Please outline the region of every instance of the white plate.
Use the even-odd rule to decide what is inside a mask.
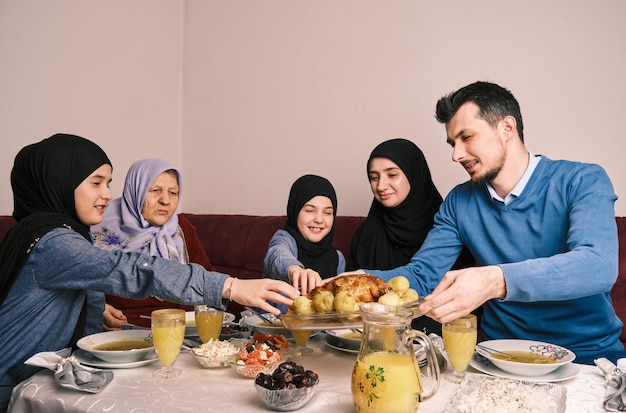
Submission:
[[[559,384],[547,383],[531,383],[527,381],[514,380],[519,383],[518,389],[527,397],[535,396],[535,400],[531,402],[536,405],[540,404],[544,412],[549,413],[564,413],[566,408],[566,397],[567,391],[565,387]],[[473,392],[477,390],[483,385],[490,385],[489,381],[504,380],[509,380],[504,378],[499,378],[477,374],[468,374],[463,382],[447,406],[444,413],[461,413],[466,410],[466,406],[462,406],[469,402],[474,407],[478,408],[475,404],[475,399],[469,400]],[[548,409],[553,405],[555,409]],[[502,384],[510,384],[508,381]]]
[[[335,345],[338,343],[345,348],[355,350],[359,350],[361,343],[361,339],[359,338],[349,337],[357,333],[350,329],[338,329],[336,330],[326,330],[326,335],[332,336],[331,343]]]
[[[479,354],[475,353],[470,363],[470,366],[483,373],[497,377],[506,378],[538,383],[558,382],[570,379],[576,377],[579,373],[579,366],[573,363],[569,363],[543,376],[519,376],[504,371],[495,366],[487,359]]]
[[[101,360],[85,350],[79,349],[72,354],[81,364],[88,366],[109,369],[122,369],[140,367],[154,362],[158,360],[157,354],[153,352],[148,355],[146,359],[140,361],[123,363],[112,363]]]
[[[186,326],[185,337],[198,337],[199,335],[196,328],[195,319],[195,315],[193,311],[186,311]],[[233,322],[235,319],[235,315],[227,312],[224,312],[223,324]]]
[[[328,347],[344,352],[354,354],[358,354],[359,350],[358,348],[348,347],[344,341],[340,340],[337,336],[328,334],[328,330],[325,336],[325,343]]]
[[[252,315],[244,318],[241,322],[248,325],[250,329],[256,332],[263,334],[280,334],[288,338],[293,338],[290,330],[286,329],[281,323],[277,325],[267,325],[267,322],[262,319],[256,315]]]
[[[88,352],[104,361],[115,363],[124,363],[140,361],[145,359],[149,353],[153,352],[151,330],[147,329],[135,329],[129,330],[110,331],[93,334],[83,337],[77,342],[77,347]],[[123,340],[137,340],[148,344],[150,346],[123,351],[118,351],[96,350],[97,346],[107,343],[121,341]]]
[[[545,342],[532,340],[512,339],[497,339],[478,343],[476,347],[476,352],[487,358],[493,365],[506,372],[514,375],[525,376],[543,376],[561,367],[574,361],[577,356],[570,350],[561,346]],[[525,362],[514,358],[510,360],[497,357],[495,353],[488,351],[488,349],[515,354],[517,352],[531,356],[544,358],[546,362],[539,362],[535,363]]]

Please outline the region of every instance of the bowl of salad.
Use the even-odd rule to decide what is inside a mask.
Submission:
[[[240,376],[254,379],[260,373],[271,374],[281,362],[290,357],[289,345],[286,339],[283,335],[278,335],[254,333],[252,339],[245,343],[236,355],[231,358],[230,363],[231,368]]]

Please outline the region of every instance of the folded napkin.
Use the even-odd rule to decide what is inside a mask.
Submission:
[[[25,361],[25,364],[47,368],[54,371],[55,380],[62,386],[68,388],[91,393],[99,393],[113,379],[114,375],[112,371],[101,370],[81,365],[71,354],[71,348],[66,348],[55,352],[42,352],[35,355]]]
[[[595,359],[594,362],[604,374],[607,386],[604,401],[604,408],[608,411],[626,411],[626,372],[621,369],[606,358]],[[625,359],[618,360],[618,365],[624,366]]]

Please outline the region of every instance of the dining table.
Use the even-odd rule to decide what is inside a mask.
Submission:
[[[153,377],[153,372],[161,366],[157,361],[133,368],[114,368],[114,378],[100,393],[92,394],[64,388],[57,384],[52,370],[42,370],[14,387],[9,408],[10,413],[75,413],[98,412],[116,413],[225,412],[242,413],[272,411],[264,405],[255,388],[254,380],[242,377],[229,367],[217,368],[202,368],[188,351],[183,351],[174,365],[182,370],[180,377],[169,379],[160,379]],[[319,383],[311,400],[297,411],[304,413],[312,412],[347,413],[356,411],[351,394],[351,374],[356,358],[355,351],[346,352],[329,345],[322,331],[310,339],[308,346],[314,350],[311,354],[295,356],[293,361],[319,374]],[[579,370],[576,376],[554,384],[566,388],[566,400],[565,413],[605,412],[603,400],[606,389],[605,380],[598,366],[578,365]],[[442,377],[438,392],[431,398],[420,403],[418,411],[422,413],[439,413],[446,412],[459,389],[459,384],[453,384]],[[467,374],[483,374],[470,366]]]

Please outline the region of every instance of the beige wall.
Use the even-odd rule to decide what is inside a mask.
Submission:
[[[8,177],[14,154],[23,146],[59,131],[78,133],[101,144],[114,162],[114,195],[119,196],[126,169],[136,159],[153,156],[166,158],[183,169],[185,190],[181,209],[185,212],[283,214],[290,185],[300,174],[315,173],[328,177],[338,190],[340,215],[365,215],[371,199],[364,166],[370,150],[382,140],[400,136],[414,140],[425,152],[442,195],[467,177],[461,167],[451,162],[443,127],[433,119],[434,104],[441,95],[481,78],[510,87],[522,106],[527,147],[552,158],[600,163],[610,175],[620,199],[616,204],[616,215],[626,215],[626,144],[621,127],[626,109],[626,24],[626,3],[622,0],[531,0],[524,2],[493,0],[462,1],[296,0],[225,1],[209,0],[54,0],[1,0],[0,5],[0,187],[0,215],[13,211]]]

